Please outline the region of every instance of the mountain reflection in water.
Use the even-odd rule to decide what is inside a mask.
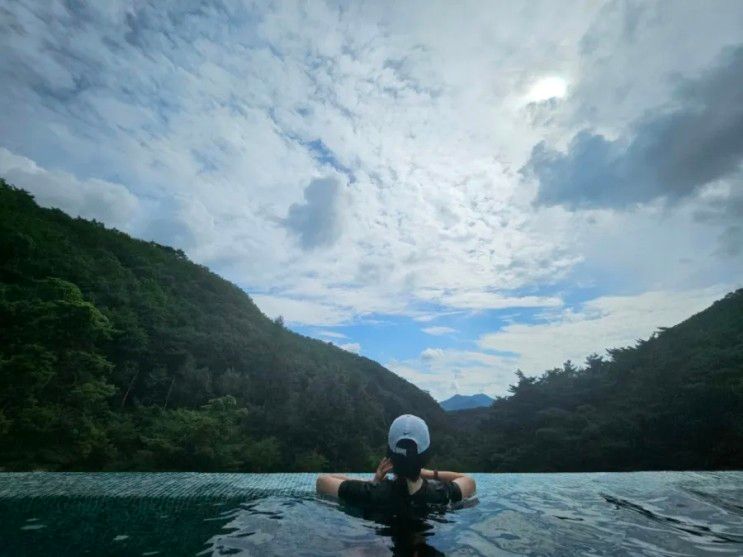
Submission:
[[[314,497],[314,474],[56,474],[48,473],[0,474],[0,555],[159,555],[411,555],[742,555],[743,547],[743,472],[670,473],[620,474],[477,474],[478,501],[443,512],[435,512],[422,519],[395,520],[384,516],[359,513]]]

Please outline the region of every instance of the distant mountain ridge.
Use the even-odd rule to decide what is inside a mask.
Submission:
[[[491,406],[494,401],[494,399],[483,393],[471,395],[462,395],[456,394],[448,399],[440,402],[439,404],[446,412],[486,407]]]

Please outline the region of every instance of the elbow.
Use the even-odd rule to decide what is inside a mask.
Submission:
[[[316,484],[316,490],[319,495],[335,498],[337,498],[340,486],[343,480],[330,474],[322,474],[317,477]]]
[[[321,474],[317,477],[316,482],[316,492],[319,493],[323,493],[325,487],[327,483],[327,477],[325,474]]]
[[[471,476],[463,475],[455,481],[460,489],[463,500],[472,497],[476,492],[476,484],[475,480]]]
[[[476,491],[476,481],[470,476],[465,474],[464,479],[470,493],[470,495],[468,496],[474,495]]]
[[[470,478],[472,489],[472,494],[473,496],[476,492],[477,487],[476,486],[476,481],[472,478],[468,476],[469,480]]]

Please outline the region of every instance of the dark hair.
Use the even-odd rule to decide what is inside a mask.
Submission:
[[[412,481],[418,479],[421,470],[428,460],[430,448],[419,454],[417,450],[417,446],[415,442],[409,439],[401,439],[396,445],[398,448],[405,449],[405,454],[397,453],[388,448],[388,455],[392,462],[394,474],[399,478],[407,479]]]

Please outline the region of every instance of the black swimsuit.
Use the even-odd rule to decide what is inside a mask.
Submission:
[[[339,497],[342,502],[353,506],[366,507],[396,507],[400,505],[408,505],[419,508],[431,506],[441,506],[462,501],[462,493],[457,483],[435,480],[423,479],[422,487],[414,493],[408,496],[405,490],[408,486],[399,484],[394,480],[386,479],[380,482],[370,482],[358,480],[344,480],[339,487]]]

